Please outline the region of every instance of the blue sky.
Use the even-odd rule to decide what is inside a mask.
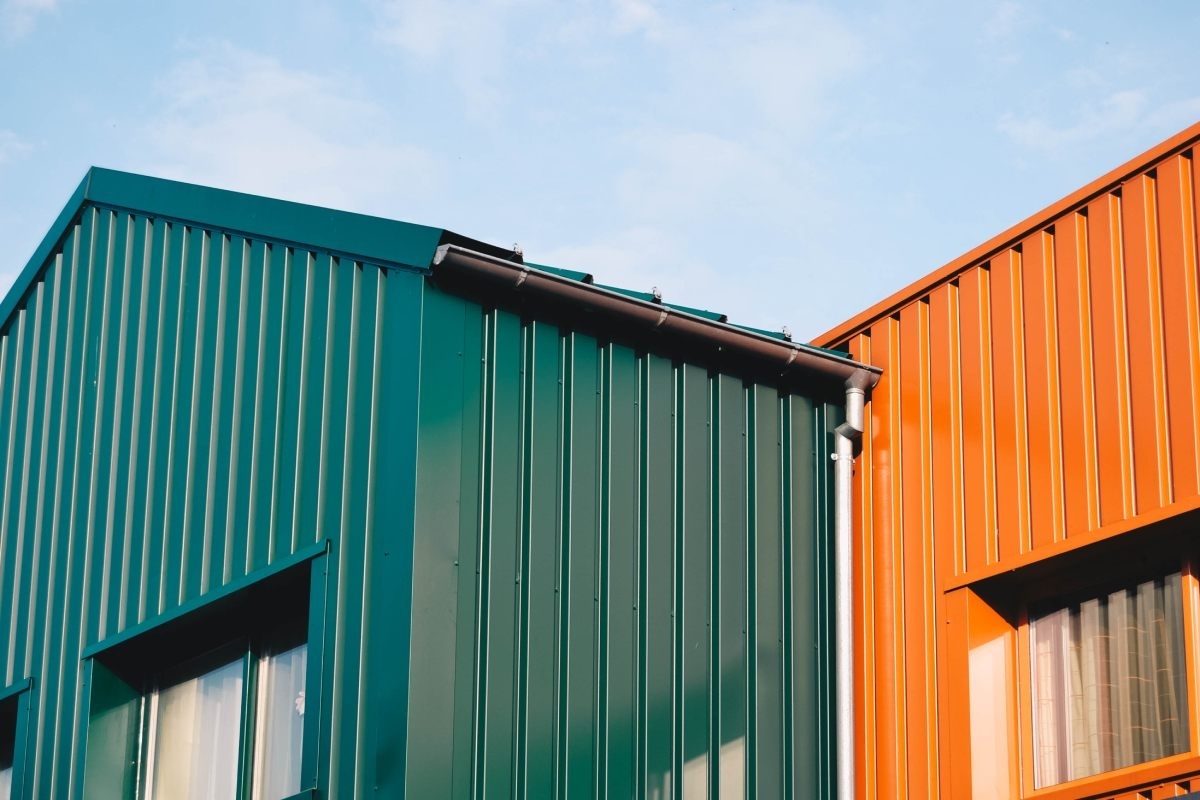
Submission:
[[[0,288],[6,289],[86,170],[95,164],[425,223],[504,245],[519,243],[530,261],[593,271],[598,281],[644,290],[658,286],[668,301],[723,311],[739,322],[811,338],[1200,118],[1200,3],[1001,2],[667,2],[663,0],[403,0],[182,3],[0,0]]]

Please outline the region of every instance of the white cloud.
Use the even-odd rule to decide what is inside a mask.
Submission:
[[[0,0],[0,35],[10,42],[22,38],[32,32],[40,15],[57,11],[58,0]]]
[[[999,39],[1009,37],[1021,29],[1027,18],[1027,12],[1019,3],[1009,0],[998,4],[984,25],[984,35],[990,39]]]
[[[1028,148],[1052,152],[1109,136],[1135,127],[1145,118],[1148,101],[1145,90],[1124,90],[1109,94],[1097,103],[1077,108],[1069,122],[1059,123],[1040,117],[1019,117],[1008,113],[999,120],[999,129],[1017,143]]]
[[[0,167],[26,155],[31,151],[32,147],[13,132],[6,130],[0,130]]]
[[[754,115],[748,119],[733,117],[743,125],[762,125],[792,139],[812,132],[842,104],[835,91],[842,81],[863,65],[865,48],[861,35],[839,16],[817,5],[770,3],[741,8],[735,13],[716,13],[699,25],[687,25],[687,17],[681,17],[671,42],[676,81],[691,105],[708,111],[716,121],[745,110]]]
[[[661,28],[664,23],[662,16],[649,0],[612,0],[616,31],[622,33],[643,32],[654,39],[661,33]]]
[[[383,108],[358,94],[354,87],[304,70],[289,69],[273,59],[219,43],[173,69],[158,84],[166,105],[145,129],[142,145],[150,154],[148,167],[157,174],[330,206],[390,214],[397,210],[382,207],[385,200],[399,196],[418,197],[437,183],[437,164],[424,150],[389,137],[389,120]]]
[[[770,151],[752,147],[746,143],[700,131],[648,132],[634,137],[636,160],[618,178],[617,195],[624,208],[637,218],[675,223],[686,223],[738,215],[761,221],[772,218],[783,198],[791,193],[793,172],[773,159]]]
[[[384,0],[377,4],[379,25],[376,33],[384,42],[398,46],[403,53],[450,76],[468,103],[468,114],[475,119],[485,119],[499,109],[507,99],[504,80],[509,50],[509,27],[514,24],[516,13],[537,1],[533,0]]]

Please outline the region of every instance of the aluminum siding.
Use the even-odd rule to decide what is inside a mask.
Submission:
[[[415,391],[395,376],[413,373],[420,277],[298,247],[87,203],[27,288],[0,339],[0,642],[0,686],[34,677],[29,797],[81,797],[87,709],[83,650],[324,540],[332,542],[326,693],[321,702],[322,730],[332,730],[319,767],[331,798],[361,794],[374,776],[375,760],[364,757],[365,739],[387,707],[363,702],[379,658],[369,645],[369,596],[397,568],[383,565],[379,550],[395,546],[396,531],[404,531],[406,461],[411,463],[415,414]],[[391,485],[399,489],[382,495],[373,487]]]
[[[758,385],[473,304],[430,287],[425,291],[423,311],[407,790],[411,797],[827,796],[831,781],[830,657],[829,448],[837,408]]]
[[[942,636],[950,595],[958,588],[1200,506],[1200,465],[1195,444],[1200,433],[1200,301],[1197,256],[1200,125],[1188,131],[839,328],[816,343],[845,348],[852,357],[883,368],[883,377],[872,396],[861,471],[856,480],[858,558],[864,580],[857,602],[859,796],[871,798],[956,797],[951,758],[964,758],[950,721],[958,711],[945,692],[955,676]]]

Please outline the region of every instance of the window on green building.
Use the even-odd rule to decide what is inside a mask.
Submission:
[[[84,796],[126,797],[141,800],[278,800],[306,795],[313,787],[311,764],[315,733],[305,696],[315,678],[309,664],[311,618],[320,619],[322,611],[311,606],[323,593],[311,592],[311,565],[306,562],[260,579],[248,578],[245,588],[175,613],[162,622],[115,636],[113,645],[98,645],[89,662],[90,704],[84,782]]]
[[[15,702],[0,702],[0,800],[11,800],[14,766],[16,721],[16,713]]]
[[[253,637],[245,643],[224,647],[195,660],[164,671],[145,698],[147,726],[143,797],[149,800],[247,797],[257,800],[275,800],[299,793],[305,701],[306,644],[293,637]]]

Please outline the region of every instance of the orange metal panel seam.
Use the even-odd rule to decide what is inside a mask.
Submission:
[[[1029,516],[1027,426],[1025,415],[1025,373],[1020,284],[1020,262],[1018,252],[1008,251],[992,262],[990,274],[995,286],[991,294],[994,322],[992,342],[994,359],[993,388],[996,398],[995,417],[998,560],[1002,561],[1029,551],[1028,520]]]
[[[872,394],[873,417],[880,423],[873,427],[874,466],[875,473],[872,531],[875,538],[873,574],[876,585],[874,617],[877,654],[873,665],[876,679],[877,740],[876,747],[878,792],[881,797],[900,797],[900,788],[904,783],[898,736],[903,713],[898,688],[898,642],[902,640],[901,620],[897,616],[897,590],[899,562],[895,552],[897,506],[899,501],[895,489],[899,476],[899,466],[896,452],[899,429],[897,417],[899,371],[897,367],[895,321],[889,317],[873,331],[872,345],[879,344],[879,352],[873,353],[872,364],[884,368],[884,374]]]
[[[1128,352],[1129,348],[1126,289],[1123,256],[1122,199],[1120,193],[1112,193],[1106,197],[1106,231],[1108,235],[1109,265],[1112,271],[1113,293],[1111,314],[1115,325],[1117,372],[1117,395],[1118,405],[1117,416],[1120,452],[1120,472],[1122,479],[1123,518],[1130,517],[1137,513],[1136,494],[1136,479],[1133,460],[1133,440]]]
[[[1187,296],[1190,366],[1192,397],[1193,429],[1200,436],[1200,288],[1197,284],[1197,271],[1200,267],[1197,251],[1200,208],[1196,200],[1200,193],[1200,175],[1195,168],[1194,151],[1190,150],[1180,156],[1183,229],[1182,233],[1184,273],[1187,281]],[[1197,482],[1192,491],[1200,492],[1200,448],[1193,448]]]
[[[1197,454],[1194,444],[1197,434],[1197,376],[1195,359],[1197,338],[1197,302],[1195,265],[1192,256],[1194,242],[1192,238],[1189,160],[1180,154],[1158,167],[1158,219],[1160,227],[1157,237],[1160,258],[1166,379],[1166,395],[1171,469],[1170,488],[1172,497],[1186,496],[1196,493],[1199,484]]]
[[[960,386],[961,452],[965,474],[963,485],[965,556],[966,571],[996,563],[995,448],[995,423],[993,409],[989,270],[982,268],[963,275],[960,284],[961,305],[958,334],[964,341],[960,356]]]
[[[1200,192],[1200,175],[1196,174],[1193,154],[1190,150],[1178,158],[1180,177],[1183,271],[1186,283],[1186,307],[1188,311],[1189,359],[1192,405],[1192,430],[1200,435],[1200,288],[1197,284],[1197,271],[1199,267],[1197,256],[1197,196]],[[1189,488],[1191,492],[1200,491],[1200,448],[1192,448],[1192,452],[1196,483]]]
[[[888,324],[888,360],[897,379],[890,384],[888,426],[893,433],[890,439],[892,447],[887,489],[890,503],[887,508],[889,541],[885,550],[890,576],[888,587],[890,609],[886,621],[894,630],[889,656],[891,692],[896,708],[896,722],[891,731],[893,738],[891,750],[894,754],[896,791],[901,793],[907,788],[909,780],[909,751],[905,730],[910,710],[905,691],[907,680],[905,651],[909,630],[904,616],[906,579],[904,567],[904,448],[902,406],[905,368],[901,360],[902,341],[899,315],[895,315]]]
[[[1068,309],[1073,313],[1075,328],[1060,339],[1060,373],[1065,384],[1068,370],[1078,370],[1076,390],[1064,419],[1076,425],[1076,440],[1063,448],[1064,458],[1076,458],[1082,462],[1082,471],[1064,470],[1064,482],[1082,479],[1082,484],[1071,498],[1064,496],[1064,534],[1067,538],[1075,532],[1074,519],[1082,519],[1082,530],[1091,530],[1099,524],[1099,499],[1097,488],[1096,420],[1093,331],[1091,316],[1087,215],[1076,210],[1056,228],[1055,271],[1061,276],[1074,276],[1073,285],[1066,285],[1057,293],[1060,311],[1060,325]],[[1072,498],[1077,507],[1072,510]]]
[[[1159,242],[1161,227],[1158,210],[1158,182],[1156,176],[1146,175],[1141,178],[1145,191],[1144,220],[1146,259],[1149,271],[1148,281],[1149,297],[1151,303],[1150,316],[1154,323],[1150,328],[1151,333],[1153,365],[1156,379],[1151,382],[1154,392],[1155,428],[1158,459],[1158,500],[1160,506],[1171,504],[1173,497],[1169,412],[1166,395],[1168,378],[1165,353],[1161,258]]]
[[[983,521],[988,550],[987,564],[997,563],[1000,557],[997,518],[997,485],[995,461],[996,447],[996,416],[994,386],[995,368],[990,344],[994,328],[991,311],[992,278],[991,269],[980,270],[980,345],[982,414],[985,428],[983,434],[983,450],[984,468],[983,472],[984,510]]]
[[[1038,491],[1031,491],[1029,523],[1031,551],[1060,538],[1061,525],[1056,514],[1060,505],[1061,486],[1056,497],[1054,461],[1057,454],[1055,443],[1060,434],[1053,411],[1058,391],[1057,368],[1054,357],[1056,342],[1054,331],[1053,296],[1051,276],[1053,238],[1047,231],[1036,231],[1022,241],[1019,257],[1021,262],[1020,279],[1022,321],[1021,334],[1025,345],[1020,355],[1024,357],[1026,385],[1025,411],[1026,439],[1023,451],[1028,466],[1027,483]]]
[[[931,773],[929,737],[934,716],[929,713],[932,671],[928,642],[932,621],[928,606],[932,600],[932,548],[926,544],[932,532],[929,497],[928,345],[927,303],[922,300],[900,314],[898,333],[900,372],[906,378],[899,382],[900,441],[898,459],[900,509],[902,513],[899,530],[900,597],[899,606],[903,623],[902,688],[906,712],[902,727],[908,770],[907,790],[911,796],[928,796]]]
[[[1163,365],[1161,291],[1155,234],[1156,222],[1154,209],[1155,181],[1148,174],[1132,178],[1123,188],[1121,221],[1123,274],[1126,284],[1126,308],[1128,331],[1129,386],[1131,405],[1136,508],[1161,507],[1167,503],[1163,490],[1169,471],[1164,469],[1166,446],[1163,413],[1165,372]]]
[[[1110,229],[1112,221],[1110,196],[1104,196],[1088,209],[1086,216],[1088,221],[1086,246],[1091,295],[1088,299],[1093,326],[1092,331],[1095,417],[1106,422],[1104,430],[1097,429],[1097,476],[1096,497],[1099,508],[1099,525],[1127,518],[1128,502],[1123,456],[1124,440],[1127,433],[1127,421],[1122,412],[1124,353],[1123,327],[1115,313],[1115,309],[1122,308],[1113,260]]]
[[[1056,237],[1050,233],[1042,232],[1044,269],[1042,275],[1043,290],[1045,299],[1046,339],[1044,344],[1047,358],[1047,382],[1046,400],[1049,411],[1049,429],[1048,433],[1051,511],[1053,529],[1050,540],[1056,541],[1064,537],[1065,522],[1063,475],[1062,420],[1062,391],[1059,352],[1057,308],[1057,296],[1055,280],[1056,268],[1054,244]]]
[[[928,418],[924,421],[931,446],[928,487],[932,495],[930,507],[935,558],[934,575],[959,574],[963,571],[961,529],[961,500],[959,476],[961,468],[960,441],[957,423],[959,403],[957,395],[958,381],[957,375],[958,361],[955,343],[952,293],[955,287],[951,284],[936,289],[929,299],[929,380],[927,385],[930,396]]]
[[[936,552],[933,538],[936,534],[933,512],[932,449],[931,433],[932,425],[930,359],[930,332],[929,307],[927,303],[919,303],[916,308],[918,312],[920,371],[921,435],[920,439],[921,457],[922,516],[924,523],[920,537],[922,560],[921,600],[924,618],[922,655],[924,668],[924,753],[921,758],[925,766],[925,785],[917,788],[925,791],[927,797],[937,797],[939,762],[937,742],[938,705],[937,700],[937,631]]]
[[[951,533],[954,543],[953,572],[957,574],[966,569],[965,538],[964,497],[962,478],[963,457],[962,448],[962,392],[961,343],[957,331],[960,323],[959,286],[955,283],[950,285],[947,293],[949,322],[945,335],[949,345],[949,380],[951,385],[948,402],[951,448]]]
[[[1024,296],[1021,277],[1024,271],[1023,254],[1020,249],[1015,248],[1008,253],[1014,273],[1010,285],[1013,340],[1012,344],[1014,365],[1013,376],[1014,381],[1013,394],[1015,421],[1015,447],[1014,454],[1016,466],[1017,542],[1016,552],[1021,553],[1032,548],[1029,471],[1028,402],[1027,398],[1028,364],[1025,355],[1025,329]]]

